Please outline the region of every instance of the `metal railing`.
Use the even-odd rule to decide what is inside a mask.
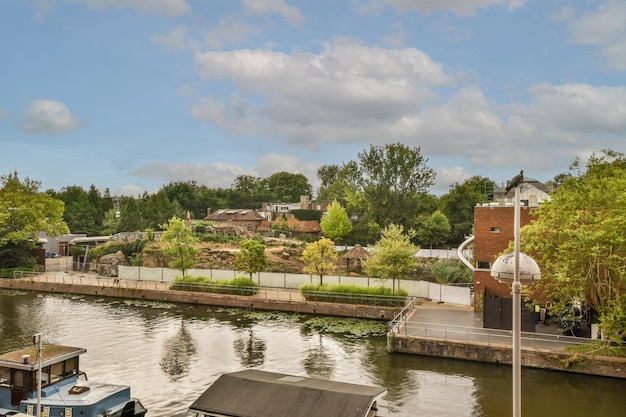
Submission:
[[[389,327],[390,331],[394,333],[398,333],[401,327],[406,324],[406,322],[412,313],[415,309],[417,304],[416,301],[416,297],[412,297],[410,301],[404,308],[401,312],[396,315],[393,320],[389,323]]]
[[[474,344],[483,344],[491,346],[511,346],[513,333],[509,330],[492,329],[418,322],[405,322],[403,326],[393,329],[396,334],[408,337]],[[538,350],[562,351],[565,347],[574,346],[580,347],[582,354],[591,353],[591,347],[589,352],[583,352],[584,346],[589,340],[570,336],[525,332],[521,332],[521,344],[522,348]]]

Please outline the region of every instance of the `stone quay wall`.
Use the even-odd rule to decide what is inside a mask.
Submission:
[[[489,345],[477,343],[468,343],[409,337],[398,335],[388,335],[388,351],[438,357],[451,358],[496,364],[512,365],[512,350],[510,346]],[[521,349],[521,366],[526,367],[591,375],[620,378],[626,378],[626,358],[619,358],[600,356],[593,356],[551,351],[545,351],[537,349]]]
[[[390,321],[401,311],[401,307],[391,307],[356,305],[295,300],[282,300],[252,296],[242,296],[182,291],[133,288],[73,284],[10,279],[0,279],[0,288],[55,293],[69,293],[90,296],[137,299],[168,302],[243,308],[276,311],[284,311],[313,314],[371,319]]]

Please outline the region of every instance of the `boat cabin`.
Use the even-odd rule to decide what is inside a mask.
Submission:
[[[221,375],[188,409],[197,416],[212,417],[374,417],[377,413],[377,403],[387,392],[385,388],[332,381],[328,380],[253,370],[246,370]]]
[[[37,347],[33,346],[1,355],[0,360],[0,408],[5,408],[10,404],[11,408],[18,407],[22,400],[35,397],[38,389],[38,373],[39,366],[37,354]],[[53,384],[59,383],[68,378],[76,378],[79,373],[79,355],[87,351],[81,348],[52,345],[43,345],[41,381],[42,390]]]
[[[48,344],[43,344],[22,349],[0,355],[0,417],[14,416],[18,412],[32,416],[36,414],[39,406],[42,417],[144,417],[147,411],[138,399],[131,398],[130,386],[87,381],[86,377],[79,367],[79,357],[87,349]],[[39,350],[42,356],[37,356]]]

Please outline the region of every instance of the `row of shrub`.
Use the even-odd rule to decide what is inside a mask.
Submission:
[[[350,304],[377,305],[383,306],[400,307],[405,306],[408,294],[406,290],[399,289],[394,292],[391,288],[381,286],[379,287],[366,287],[355,285],[340,284],[336,285],[303,285],[299,290],[306,300],[311,301],[328,302]]]
[[[248,277],[237,277],[231,280],[213,280],[207,277],[199,276],[186,276],[175,278],[174,282],[169,288],[173,290],[216,293],[218,294],[241,295],[251,296],[259,293],[259,286]]]

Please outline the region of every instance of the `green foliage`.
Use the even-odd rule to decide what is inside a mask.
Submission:
[[[451,230],[451,227],[446,216],[437,209],[431,216],[422,221],[418,228],[416,236],[420,243],[431,247],[439,245],[446,242]]]
[[[208,277],[200,276],[185,276],[181,277],[176,277],[174,282],[169,288],[173,290],[199,292],[204,292],[234,295],[244,295],[251,296],[258,293],[259,286],[248,277],[237,277],[231,280],[213,280]]]
[[[12,273],[13,269],[20,270],[34,270],[36,263],[35,259],[31,253],[31,246],[29,242],[22,242],[16,243],[10,242],[0,248],[0,268],[5,270],[5,274],[11,274],[9,275],[2,275],[6,277],[12,277]]]
[[[532,223],[522,229],[521,242],[522,251],[533,254],[541,269],[542,279],[538,284],[544,295],[554,300],[556,310],[560,310],[575,299],[587,301],[597,311],[604,336],[610,340],[620,340],[620,333],[626,326],[626,269],[623,262],[626,257],[626,193],[626,159],[623,154],[605,150],[601,156],[593,155],[588,160],[586,172],[581,172],[577,160],[572,166],[573,175],[565,180],[552,196],[551,201],[543,202],[535,212],[536,218]]]
[[[179,269],[185,276],[185,271],[193,267],[198,253],[198,248],[195,246],[198,242],[185,222],[185,221],[174,216],[168,224],[163,226],[165,230],[162,236],[161,241],[166,244],[163,253],[174,258],[169,266]]]
[[[245,239],[240,242],[240,251],[235,256],[234,265],[234,269],[247,272],[252,280],[252,274],[264,270],[267,265],[267,257],[265,253],[265,245],[257,239]]]
[[[456,245],[461,243],[465,240],[465,236],[472,235],[474,216],[474,207],[480,203],[486,203],[491,195],[489,190],[493,190],[493,181],[479,176],[476,176],[469,179],[462,184],[455,183],[451,188],[448,194],[442,196],[439,201],[439,209],[448,219],[451,229],[449,237],[449,242]]]
[[[300,291],[306,300],[312,301],[329,302],[351,304],[375,305],[396,307],[405,305],[408,294],[406,290],[400,289],[395,291],[390,288],[382,286],[376,287],[366,287],[354,285],[339,284],[337,285],[304,285],[300,287]]]
[[[302,221],[321,221],[323,213],[319,210],[299,209],[291,210],[291,214],[293,214],[297,220]]]
[[[321,224],[322,230],[325,235],[334,240],[341,240],[346,235],[352,231],[352,226],[345,209],[335,199],[328,207],[326,216],[322,219]]]
[[[17,172],[0,177],[1,186],[0,191],[0,248],[4,247],[9,244],[19,245],[25,243],[30,247],[34,247],[39,233],[43,232],[50,236],[56,236],[70,232],[62,218],[64,207],[64,202],[55,199],[48,194],[39,192],[40,183],[26,178],[23,182],[19,178]]]
[[[269,193],[273,201],[286,202],[296,202],[300,201],[300,196],[303,195],[310,196],[312,193],[312,188],[307,178],[302,174],[295,174],[283,171],[272,174],[271,176],[260,181],[259,188]]]
[[[393,287],[395,290],[395,280],[403,277],[407,275],[418,267],[418,259],[415,257],[420,248],[410,242],[416,233],[412,229],[405,233],[403,226],[392,224],[382,230],[380,239],[372,248],[370,257],[363,262],[364,269],[368,275],[375,277],[379,277],[383,283],[388,279],[393,279]]]
[[[327,238],[323,238],[315,242],[308,244],[304,250],[301,257],[302,261],[306,264],[303,271],[312,275],[320,276],[320,284],[323,284],[323,276],[333,273],[336,269],[336,262],[338,258],[338,255],[333,241]]]
[[[313,330],[323,333],[338,334],[348,338],[357,339],[367,337],[380,337],[385,336],[388,330],[386,323],[382,323],[377,321],[352,318],[322,317],[315,317],[306,321],[303,326],[304,330]]]
[[[464,283],[469,283],[473,282],[473,271],[468,268],[458,260],[446,259],[441,259],[430,265],[430,271],[436,282],[441,284]]]

